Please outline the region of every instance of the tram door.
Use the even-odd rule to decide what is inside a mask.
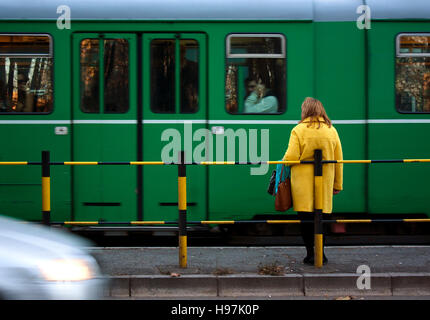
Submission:
[[[198,33],[156,33],[144,34],[142,38],[143,112],[143,137],[142,144],[144,161],[164,161],[177,163],[179,150],[185,150],[186,162],[206,160],[208,156],[207,149],[210,136],[207,132],[207,94],[206,35]],[[143,219],[169,221],[178,220],[178,170],[176,165],[162,166],[152,166],[143,167]],[[200,165],[188,165],[187,170],[187,221],[198,221],[207,219],[207,177],[208,167]]]
[[[137,159],[137,36],[133,34],[111,34],[105,33],[93,34],[75,34],[73,38],[73,124],[72,128],[73,142],[73,148],[72,153],[74,161],[132,161]],[[73,219],[79,221],[92,221],[96,220],[115,221],[128,221],[136,219],[137,211],[137,172],[136,167],[114,165],[99,166],[73,166]]]

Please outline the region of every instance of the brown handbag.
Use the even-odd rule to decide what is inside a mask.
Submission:
[[[291,180],[289,175],[285,180],[280,182],[278,186],[278,189],[275,198],[275,210],[283,212],[286,211],[292,207],[291,183]],[[282,176],[283,170],[284,166],[283,165],[281,172],[281,178]]]

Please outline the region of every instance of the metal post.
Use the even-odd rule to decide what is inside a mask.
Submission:
[[[50,225],[50,210],[51,212],[50,203],[50,151],[42,151],[42,222],[46,225]]]
[[[316,149],[314,155],[314,180],[315,195],[314,206],[314,267],[321,268],[323,264],[323,232],[322,219],[323,197],[323,181],[322,150]]]
[[[178,167],[178,203],[179,217],[178,221],[179,235],[179,265],[182,269],[187,267],[187,231],[186,227],[187,223],[186,218],[187,209],[186,188],[186,174],[185,155],[185,151],[180,151],[178,156],[179,160]]]

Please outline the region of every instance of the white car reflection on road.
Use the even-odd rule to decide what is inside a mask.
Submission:
[[[103,299],[106,278],[102,276],[96,261],[84,248],[92,244],[88,241],[64,231],[49,227],[27,223],[22,221],[0,216],[0,299],[26,299],[30,300],[39,299]]]

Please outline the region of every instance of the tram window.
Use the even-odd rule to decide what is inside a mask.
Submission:
[[[176,58],[175,54],[176,50],[175,39],[156,39],[151,41],[151,104],[150,102],[152,112],[157,113],[176,113],[176,86],[175,84]],[[199,92],[199,48],[197,40],[187,39],[179,39],[180,53],[179,80],[180,88],[179,113],[194,113],[198,111],[199,101],[198,102]]]
[[[128,111],[129,105],[129,45],[127,40],[123,39],[117,39],[113,40],[105,40],[104,46],[104,113],[124,113]]]
[[[184,39],[186,40],[180,40],[180,56],[181,66],[180,70],[181,74],[180,81],[181,103],[180,108],[180,113],[194,113],[198,111],[199,83],[199,65],[198,61],[199,57],[199,51],[198,42],[195,40]]]
[[[20,35],[0,34],[0,113],[16,114],[29,113],[50,113],[53,107],[52,58],[52,42],[50,36],[46,35]]]
[[[399,112],[406,113],[430,113],[430,34],[398,34],[396,43],[396,80],[395,84],[396,90],[396,107]]]
[[[80,76],[80,91],[81,111],[89,113],[99,113],[99,39],[85,39],[81,42],[80,51],[80,69],[81,67]]]
[[[227,112],[234,114],[279,114],[285,111],[286,92],[285,55],[285,39],[282,35],[276,34],[232,34],[227,37],[226,46],[227,50],[225,88],[225,92],[226,108]]]
[[[156,113],[175,113],[175,39],[156,39],[151,42],[151,110]]]
[[[85,39],[81,41],[80,52],[80,91],[81,111],[88,113],[100,113],[100,50],[100,43],[104,44],[103,45],[103,113],[124,113],[128,111],[129,107],[129,45],[127,40],[123,39]]]
[[[51,56],[51,44],[50,37],[46,35],[15,35],[11,34],[9,35],[0,35],[0,55],[42,55]]]

